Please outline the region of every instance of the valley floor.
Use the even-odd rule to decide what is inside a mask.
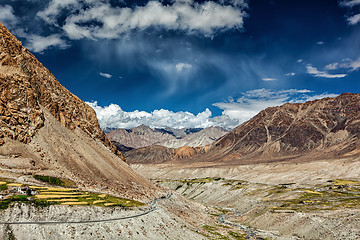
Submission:
[[[184,166],[179,164],[133,165],[133,169],[162,186],[172,189],[190,199],[214,208],[222,213],[211,213],[218,216],[218,221],[230,225],[234,225],[249,233],[253,238],[276,239],[360,239],[360,170],[360,161],[356,159],[341,159],[339,160],[310,162],[289,164],[285,163],[248,165],[240,166],[212,166],[201,164]],[[216,225],[208,226],[208,231],[215,231],[219,229]]]

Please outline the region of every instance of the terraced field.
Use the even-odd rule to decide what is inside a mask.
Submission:
[[[53,187],[25,185],[20,183],[13,183],[2,181],[0,184],[0,194],[4,195],[2,200],[0,200],[0,209],[7,208],[11,204],[15,202],[25,202],[32,203],[36,205],[44,206],[57,204],[62,205],[92,205],[104,207],[116,206],[128,208],[142,206],[144,203],[128,199],[120,198],[105,194],[100,193],[86,192],[80,191],[74,188]],[[26,194],[19,194],[15,188],[20,187],[27,189]],[[31,196],[31,192],[37,193]]]

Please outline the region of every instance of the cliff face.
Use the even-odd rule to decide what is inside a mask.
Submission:
[[[41,106],[47,110],[68,129],[73,130],[76,128],[80,128],[92,137],[101,141],[109,149],[124,159],[121,153],[117,151],[115,146],[110,142],[104,133],[100,128],[94,110],[62,86],[51,73],[48,69],[46,69],[0,22],[0,87],[1,91],[0,100],[0,113],[1,117],[0,125],[1,127],[0,136],[7,136],[12,139],[20,141],[24,143],[29,143],[37,130],[43,126],[44,117]],[[4,139],[1,139],[0,144],[4,144]]]
[[[289,158],[302,156],[306,155],[314,157],[329,158],[334,158],[356,154],[360,152],[359,148],[360,144],[360,94],[345,93],[335,98],[327,98],[299,104],[292,104],[288,103],[278,107],[269,108],[262,111],[252,119],[239,126],[212,145],[210,151],[199,157],[199,160],[215,161],[220,160],[255,161],[270,161],[277,158]]]

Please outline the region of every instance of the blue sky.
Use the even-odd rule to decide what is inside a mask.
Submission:
[[[211,1],[177,0],[167,1],[83,0],[0,0],[0,21],[14,33],[57,78],[65,87],[91,105],[96,110],[102,127],[134,127],[140,124],[146,124],[155,127],[204,127],[216,125],[232,128],[247,120],[266,107],[280,105],[285,102],[300,102],[343,93],[344,92],[360,92],[360,0],[291,0],[231,0]]]

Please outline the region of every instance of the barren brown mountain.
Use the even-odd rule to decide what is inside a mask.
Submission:
[[[91,187],[95,190],[107,189],[115,194],[139,199],[148,197],[158,190],[151,183],[134,173],[124,162],[124,157],[108,139],[99,126],[94,110],[62,86],[55,78],[4,26],[0,24],[0,141],[1,171],[6,175],[37,174],[42,173],[72,180],[80,187],[87,188]]]
[[[262,111],[250,120],[242,124],[229,133],[224,136],[212,145],[210,150],[205,154],[196,156],[196,160],[201,161],[234,161],[237,163],[247,163],[266,162],[282,160],[289,160],[304,157],[308,159],[315,159],[320,158],[324,159],[335,158],[350,156],[360,153],[360,94],[349,93],[345,93],[335,98],[329,98],[301,103],[287,103],[281,106],[268,108]]]

